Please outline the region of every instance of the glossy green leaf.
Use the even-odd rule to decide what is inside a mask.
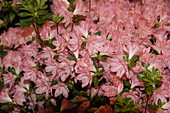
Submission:
[[[73,89],[73,87],[74,87],[72,83],[66,82],[68,83],[65,83],[69,89]]]
[[[98,78],[95,76],[93,76],[93,80],[94,86],[98,86],[99,82]]]
[[[95,35],[99,35],[100,36],[101,35],[101,31],[99,31],[95,33]]]
[[[77,59],[75,55],[73,54],[71,55],[69,55],[71,56],[66,58],[73,61],[74,61],[78,60]]]
[[[128,106],[130,107],[134,105],[134,102],[131,98],[127,103]]]
[[[151,82],[151,80],[147,79],[149,78],[144,77],[143,76],[142,81],[147,82]]]
[[[43,16],[41,15],[46,15],[48,11],[46,10],[40,10],[38,13],[38,15]]]
[[[84,41],[82,44],[82,47],[86,47],[86,43],[88,42]]]
[[[18,14],[20,17],[25,17],[32,16],[32,14],[26,12],[22,12]]]
[[[0,109],[3,110],[7,110],[13,107],[13,105],[2,105],[2,107]]]
[[[137,74],[138,79],[142,81],[143,81],[143,77],[145,77],[145,75],[141,74]]]
[[[134,56],[129,60],[132,62],[138,61],[139,60],[139,56],[136,55]]]
[[[147,105],[149,109],[156,111],[157,110],[156,106],[152,105],[153,104],[149,104]]]
[[[150,95],[153,93],[154,89],[154,87],[152,86],[148,86],[146,89],[146,93]]]
[[[141,107],[141,104],[135,104],[133,107],[133,109],[137,109],[137,108]]]
[[[45,3],[48,1],[46,0],[41,0],[41,8],[44,4],[45,6]]]

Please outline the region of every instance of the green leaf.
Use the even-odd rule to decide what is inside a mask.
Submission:
[[[83,15],[74,15],[73,19],[76,20],[74,19],[79,19],[83,18]]]
[[[143,62],[141,63],[144,68],[147,69],[150,65],[151,64],[146,64]]]
[[[118,102],[123,103],[123,99],[119,93],[116,98]]]
[[[38,15],[42,16],[47,14],[48,11],[46,10],[40,10],[38,13]]]
[[[37,100],[38,99],[42,99],[45,98],[45,95],[43,94],[41,95],[36,95]]]
[[[26,12],[22,12],[18,14],[20,17],[25,17],[32,16],[32,14]]]
[[[97,62],[93,62],[94,67],[97,69],[99,68],[99,66]]]
[[[86,43],[88,42],[84,41],[81,46],[84,47],[86,47]]]
[[[94,86],[98,86],[99,82],[98,78],[95,76],[93,76],[93,80]]]
[[[11,108],[12,107],[14,106],[12,105],[3,105],[0,109],[3,110],[7,110]]]
[[[136,55],[134,56],[129,60],[132,62],[138,61],[139,60],[139,56]]]
[[[100,59],[101,60],[106,61],[108,56],[106,55],[102,55]]]
[[[160,85],[161,83],[161,81],[157,80],[156,79],[155,84]]]
[[[0,56],[1,58],[7,55],[7,52],[6,51],[2,51],[1,49],[0,54]]]
[[[46,0],[41,0],[41,8],[45,3],[46,2],[48,1]]]
[[[99,76],[103,74],[104,70],[104,69],[103,69],[98,72],[94,74],[98,76]]]
[[[51,106],[51,104],[50,99],[46,101],[45,106],[46,108],[47,106],[47,108]]]
[[[143,76],[142,81],[147,82],[151,82],[151,80],[147,79],[149,78],[144,77]]]
[[[55,28],[59,25],[54,25],[49,28]]]
[[[101,31],[99,31],[95,33],[95,35],[99,35],[100,36],[101,35]]]
[[[73,89],[73,87],[74,87],[72,83],[66,82],[68,83],[65,83],[69,89]]]
[[[10,21],[12,24],[13,19],[14,21],[15,15],[16,14],[11,13],[13,14],[8,15],[10,16]]]
[[[157,28],[161,26],[158,22],[157,25],[156,23],[154,27]]]
[[[1,80],[0,83],[0,88],[3,88],[4,84]]]
[[[130,107],[134,105],[134,102],[131,98],[127,103],[128,106]]]
[[[142,106],[139,104],[135,104],[133,107],[133,109],[137,109],[138,108]]]
[[[153,93],[154,89],[154,87],[152,86],[148,86],[146,89],[146,93],[150,95]]]
[[[52,75],[52,72],[48,72],[47,71],[46,76],[48,76],[48,77]]]
[[[12,67],[8,67],[8,71],[12,73],[13,75],[17,75],[15,69]]]
[[[160,99],[158,99],[158,106],[162,106],[162,103]]]
[[[40,0],[36,0],[38,5],[40,5]]]
[[[72,55],[69,55],[71,56],[66,58],[73,61],[77,61],[76,57],[73,53]]]
[[[170,26],[170,23],[168,23],[164,25],[169,26]]]
[[[155,106],[151,104],[146,105],[149,107],[147,108],[151,108],[149,109],[156,111],[157,110],[156,106]]]
[[[164,78],[161,76],[159,77],[157,77],[156,80],[162,80]]]
[[[143,79],[142,78],[146,76],[142,74],[140,74],[138,72],[137,76],[139,80],[143,81]]]

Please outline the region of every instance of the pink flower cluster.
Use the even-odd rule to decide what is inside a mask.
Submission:
[[[105,96],[112,98],[124,90],[124,85],[121,80],[129,80],[131,85],[131,90],[122,94],[122,96],[132,98],[136,104],[145,104],[146,99],[140,90],[138,89],[134,91],[133,88],[140,86],[144,86],[145,83],[139,80],[136,74],[144,70],[144,69],[140,62],[149,63],[150,65],[148,69],[152,70],[153,67],[161,71],[159,76],[163,76],[162,84],[158,90],[156,90],[150,99],[156,106],[159,99],[166,104],[162,107],[170,111],[170,94],[170,38],[169,40],[170,26],[167,24],[170,23],[170,7],[167,0],[142,0],[142,2],[130,2],[126,0],[74,0],[75,8],[73,12],[68,11],[70,3],[66,0],[53,0],[53,5],[51,5],[51,9],[54,15],[58,14],[63,16],[64,20],[60,22],[58,28],[51,28],[55,23],[51,21],[46,21],[40,30],[40,38],[44,41],[49,41],[56,48],[52,49],[50,47],[39,44],[35,38],[36,34],[33,27],[22,28],[18,27],[14,28],[9,28],[8,31],[4,31],[0,36],[0,44],[7,53],[7,55],[0,59],[0,70],[4,71],[1,76],[0,76],[5,86],[1,89],[0,96],[0,103],[5,103],[12,102],[17,105],[28,106],[28,109],[34,110],[36,104],[40,109],[44,108],[44,100],[38,100],[35,95],[45,95],[46,100],[62,95],[68,99],[70,90],[66,83],[70,83],[74,84],[78,83],[82,83],[81,88],[87,87],[91,88],[92,81],[93,77],[97,71],[104,70],[104,71],[99,80],[105,79],[106,83],[97,88],[97,94],[100,96]],[[136,62],[136,66],[129,69],[127,63],[122,57],[128,55],[128,59],[130,59],[135,55],[139,56],[139,60]],[[107,60],[99,59],[98,64],[100,68],[96,68],[92,59],[98,56],[107,56]],[[83,19],[77,20],[73,17],[82,15]],[[160,109],[160,113],[169,112]],[[89,9],[89,1],[91,2],[91,6]],[[154,50],[157,54],[153,54]],[[70,58],[74,58],[74,60],[70,60]],[[143,111],[142,107],[139,111]],[[31,94],[28,97],[27,93]],[[79,22],[76,24],[73,22]],[[13,72],[9,70],[15,70]]]

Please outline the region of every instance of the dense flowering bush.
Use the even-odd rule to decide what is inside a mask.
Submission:
[[[92,112],[99,113],[151,113],[155,112],[160,113],[170,113],[170,2],[167,0],[47,0],[13,0],[13,2],[8,0],[0,0],[0,9],[2,13],[0,23],[1,28],[0,43],[0,108],[2,112],[21,113],[23,112],[28,113],[43,113],[47,112],[51,113],[55,112],[62,113],[88,113]]]

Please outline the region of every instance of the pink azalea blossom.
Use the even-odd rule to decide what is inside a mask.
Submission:
[[[57,32],[56,28],[52,28],[50,27],[56,24],[53,22],[49,21],[45,23],[42,27],[41,32],[40,30],[40,35],[43,41],[44,40],[50,40],[54,38],[55,36],[56,38]]]
[[[127,43],[124,47],[124,51],[128,53],[129,57],[127,58],[130,59],[135,55],[136,55],[136,54],[140,49],[140,48],[138,44],[129,42],[130,43]]]
[[[38,87],[35,91],[36,94],[41,94],[46,93],[45,97],[47,98],[45,99],[48,99],[50,95],[48,94],[51,92],[50,87],[50,83],[49,85],[48,79],[49,78],[45,77],[42,79],[37,79],[36,82],[36,87]]]
[[[13,96],[15,104],[17,104],[23,106],[24,104],[22,103],[26,102],[26,98],[23,92],[15,92],[14,96]]]
[[[15,68],[16,74],[19,74],[21,72],[21,68],[22,64],[23,54],[18,51],[9,51],[7,55],[3,58],[3,64],[4,64],[6,69],[8,69],[8,67],[12,67]]]
[[[12,86],[14,86],[15,80],[17,78],[16,75],[14,75],[11,73],[7,74],[3,74],[3,80],[5,85],[8,85],[9,84],[11,90]]]
[[[55,49],[53,50],[62,51],[65,49],[66,45],[64,38],[58,35],[57,35],[53,41],[52,42],[52,43],[55,47]]]
[[[138,92],[131,90],[128,92],[124,92],[122,95],[123,98],[129,98],[133,99],[135,103],[138,103],[139,99],[139,98],[138,94],[137,96]]]
[[[116,72],[116,76],[117,76],[121,78],[124,74],[128,72],[128,70],[124,60],[122,59],[117,58],[114,58],[110,59],[110,71],[112,72]]]
[[[168,102],[161,107],[164,109],[165,109],[169,110],[170,108],[170,101]]]
[[[45,69],[46,72],[52,72],[52,77],[55,77],[58,72],[59,68],[58,70],[59,65],[60,64],[53,59],[49,59],[45,61],[46,66]]]
[[[59,71],[58,75],[61,79],[63,82],[69,77],[69,74],[70,76],[73,70],[73,65],[76,63],[73,61],[71,61],[67,59],[65,59],[65,62],[61,62],[59,65]]]
[[[0,103],[5,103],[12,102],[12,100],[9,96],[9,92],[8,89],[2,89],[0,93]]]
[[[82,21],[79,26],[74,26],[74,29],[77,33],[78,34],[85,37],[86,39],[88,37],[89,25],[86,21]]]
[[[67,87],[64,83],[59,82],[58,84],[52,86],[52,89],[55,89],[55,93],[54,96],[57,97],[61,95],[61,94],[66,98],[68,98],[69,89]]]
[[[102,85],[101,89],[104,91],[104,96],[111,97],[116,96],[118,94],[117,89],[116,87],[109,85]]]
[[[0,35],[0,43],[6,47],[10,47],[11,49],[12,46],[16,46],[17,45],[18,47],[19,41],[18,43],[19,39],[18,41],[19,38],[17,37],[20,37],[21,33],[20,34],[21,28],[17,27],[18,28],[9,28],[7,32],[4,32],[4,33]],[[14,40],[16,41],[13,41]]]
[[[76,5],[75,9],[73,13],[75,15],[86,15],[86,13],[88,9],[86,6],[85,8],[82,0],[76,0]]]

